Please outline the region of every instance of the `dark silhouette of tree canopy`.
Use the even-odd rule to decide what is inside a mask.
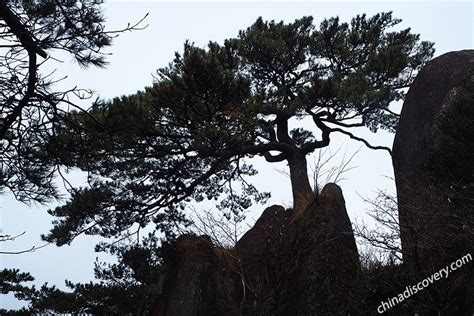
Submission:
[[[66,166],[77,166],[91,173],[91,188],[77,190],[67,204],[49,212],[58,218],[52,231],[45,239],[60,244],[68,243],[80,233],[97,234],[108,237],[115,236],[137,223],[143,226],[153,220],[162,231],[171,233],[174,223],[184,220],[183,210],[188,201],[217,200],[222,209],[236,213],[256,202],[265,201],[269,194],[259,192],[247,181],[247,177],[257,172],[244,161],[247,157],[262,156],[269,162],[287,161],[289,167],[295,210],[302,209],[308,199],[314,197],[307,174],[306,156],[316,150],[328,146],[333,133],[342,133],[375,149],[390,149],[373,145],[350,132],[350,128],[367,126],[373,132],[382,129],[394,132],[399,117],[389,109],[390,102],[403,99],[418,70],[433,56],[433,44],[419,40],[419,35],[410,33],[410,29],[392,30],[401,20],[392,18],[392,13],[382,13],[371,17],[358,15],[348,23],[341,23],[337,17],[325,20],[316,28],[311,17],[304,17],[291,23],[258,20],[235,38],[227,40],[221,45],[212,41],[205,50],[186,42],[183,54],[178,54],[168,67],[160,69],[154,85],[134,95],[94,104],[86,115],[73,112],[57,137],[50,141],[49,149]]]
[[[15,269],[5,269],[0,272],[0,294],[13,293],[17,299],[28,302],[28,307],[17,310],[4,310],[0,308],[0,314],[5,315],[60,314],[121,315],[125,314],[144,315],[150,314],[157,297],[160,293],[160,283],[162,276],[161,260],[169,250],[161,244],[156,236],[148,236],[143,239],[140,245],[134,242],[120,243],[97,250],[108,252],[117,257],[119,263],[109,264],[96,261],[94,272],[98,282],[76,283],[66,280],[67,291],[62,291],[55,286],[51,286],[46,283],[39,287],[24,285],[23,283],[35,280],[29,273],[21,273]]]
[[[106,31],[100,1],[68,1],[0,0],[0,190],[8,189],[21,201],[30,201],[45,202],[58,195],[52,178],[57,168],[54,158],[46,156],[44,146],[49,137],[55,134],[55,126],[71,108],[78,108],[73,99],[90,97],[90,92],[76,88],[65,91],[55,91],[54,84],[60,79],[54,78],[53,73],[45,73],[44,67],[62,53],[70,54],[84,69],[91,66],[104,67],[106,63],[104,48],[110,45],[113,37],[126,30],[137,29],[137,24],[118,31]]]
[[[54,72],[47,73],[44,68],[60,57],[70,56],[82,67],[105,67],[107,54],[104,49],[111,45],[112,39],[124,31],[140,29],[139,24],[129,25],[122,30],[109,31],[105,28],[100,1],[48,1],[26,0],[0,0],[0,193],[7,190],[13,193],[17,199],[23,202],[33,201],[43,203],[58,196],[53,180],[59,166],[53,156],[49,156],[45,146],[56,132],[56,127],[67,115],[71,108],[80,109],[73,98],[85,99],[91,97],[91,91],[76,88],[60,91],[54,85],[62,78],[54,78]],[[0,272],[0,294],[14,293],[17,298],[36,301],[47,293],[59,290],[45,286],[39,291],[22,283],[35,280],[30,274],[21,272],[16,269],[5,269]],[[1,315],[31,315],[33,311],[24,309],[10,312],[0,309]],[[33,247],[22,251],[2,251],[1,255],[30,252],[41,247]],[[1,234],[0,242],[10,241],[21,235],[13,236]]]

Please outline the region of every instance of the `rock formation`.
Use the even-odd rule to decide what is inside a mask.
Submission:
[[[245,233],[237,243],[235,247],[239,257],[240,267],[240,272],[245,289],[245,293],[243,297],[242,312],[247,315],[255,314],[258,310],[260,313],[267,312],[273,308],[269,303],[274,302],[273,295],[273,288],[278,281],[283,258],[285,257],[282,245],[284,240],[287,236],[289,221],[293,214],[292,210],[285,210],[282,206],[274,205],[265,210],[250,230]]]
[[[473,186],[474,110],[474,49],[444,54],[430,61],[419,73],[408,93],[402,109],[401,116],[393,147],[393,161],[398,198],[400,231],[403,251],[404,263],[409,271],[419,276],[431,274],[469,252],[474,255],[474,231]],[[451,306],[449,310],[451,314],[472,315],[473,295],[468,296],[466,288],[474,288],[474,284],[466,277],[473,272],[472,263],[447,281],[443,289],[439,288],[439,292],[450,291],[436,296],[435,300]]]
[[[346,211],[345,204],[341,189],[336,184],[328,184],[322,191],[319,199],[310,204],[304,211],[297,214],[280,206],[275,205],[266,209],[254,226],[238,242],[234,250],[224,250],[210,244],[206,237],[182,236],[176,243],[176,261],[167,263],[169,267],[163,288],[163,295],[159,299],[154,315],[330,315],[346,315],[350,310],[351,291],[355,284],[359,269],[358,255],[350,221]]]
[[[185,235],[178,238],[170,251],[165,264],[166,273],[161,296],[158,300],[153,312],[154,316],[177,316],[194,315],[198,316],[217,315],[238,315],[240,289],[235,256],[225,250],[214,246],[208,237],[204,236],[199,237],[189,235]]]
[[[292,219],[284,246],[287,257],[284,264],[288,264],[288,269],[285,273],[287,287],[279,293],[278,301],[283,302],[280,315],[347,315],[351,313],[352,292],[356,285],[359,271],[359,258],[351,224],[346,210],[344,197],[339,186],[331,183],[325,186],[321,192],[318,200],[309,205],[302,215]]]

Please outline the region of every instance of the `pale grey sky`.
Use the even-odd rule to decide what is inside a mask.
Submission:
[[[173,57],[175,51],[181,51],[184,41],[188,39],[203,48],[209,40],[221,42],[226,38],[236,36],[239,30],[247,27],[261,15],[264,19],[283,20],[289,22],[303,16],[312,15],[317,25],[323,18],[338,16],[345,22],[357,14],[365,13],[370,15],[383,11],[393,11],[395,17],[403,19],[401,27],[411,27],[413,32],[420,33],[422,39],[435,42],[436,56],[451,51],[473,48],[473,6],[470,1],[458,2],[453,1],[447,2],[359,2],[355,1],[339,2],[323,2],[314,0],[302,2],[232,2],[226,1],[201,3],[197,1],[168,3],[157,1],[106,1],[107,29],[123,28],[129,21],[136,21],[149,12],[146,22],[150,26],[145,30],[121,35],[110,50],[114,54],[109,58],[110,64],[106,70],[82,70],[69,60],[51,65],[59,68],[58,78],[61,74],[68,74],[69,78],[59,84],[58,88],[76,86],[94,89],[100,97],[107,98],[133,93],[152,83],[152,75],[156,69],[167,65]],[[42,285],[45,281],[64,289],[64,278],[76,282],[84,282],[93,279],[93,262],[97,255],[93,250],[97,238],[81,236],[70,245],[59,248],[51,245],[35,252],[19,255],[4,255],[0,257],[0,268],[17,268],[31,273],[36,279],[35,284]],[[390,157],[386,153],[363,148],[353,161],[353,165],[358,167],[347,175],[348,179],[341,183],[344,193],[348,211],[352,221],[363,218],[367,207],[359,195],[366,197],[374,196],[374,192],[379,189],[394,191],[394,183],[386,178],[393,175]],[[0,228],[4,233],[15,234],[26,231],[25,235],[15,241],[1,244],[1,250],[22,250],[41,243],[39,235],[48,231],[51,226],[51,217],[47,215],[46,210],[62,203],[53,203],[47,206],[27,206],[14,200],[10,194],[0,195]],[[290,181],[274,169],[285,169],[285,164],[274,165],[256,158],[255,165],[261,173],[253,179],[258,188],[273,193],[268,204],[280,204],[288,206],[291,200]],[[358,135],[365,136],[373,143],[391,147],[394,135],[383,133],[372,134],[365,130],[359,130]],[[350,154],[359,148],[361,144],[343,137],[337,137],[331,148],[336,149],[340,146]],[[0,296],[0,306],[4,308],[17,308],[23,305],[10,296]],[[254,206],[251,217],[257,218],[266,206]],[[77,184],[81,184],[81,174],[73,172],[70,179]]]

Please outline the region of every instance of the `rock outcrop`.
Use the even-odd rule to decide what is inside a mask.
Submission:
[[[346,315],[351,314],[353,300],[351,295],[356,285],[359,271],[359,258],[352,228],[345,206],[345,201],[340,187],[331,183],[325,186],[321,192],[318,200],[309,205],[300,216],[292,219],[289,229],[289,233],[285,241],[284,251],[287,255],[288,270],[285,274],[288,287],[279,293],[278,302],[285,302],[281,308],[281,315]]]
[[[206,237],[182,236],[176,243],[176,259],[166,265],[169,267],[163,288],[163,295],[158,302],[155,315],[334,315],[346,315],[350,310],[351,293],[359,272],[359,259],[350,221],[346,211],[345,204],[341,189],[336,184],[328,184],[322,191],[319,198],[312,203],[302,212],[297,213],[276,205],[267,208],[257,222],[237,243],[235,249],[225,250],[212,245]]]
[[[285,257],[282,246],[284,240],[287,236],[289,221],[293,214],[292,210],[285,210],[282,206],[274,205],[265,210],[250,230],[245,233],[237,243],[235,248],[239,257],[240,267],[240,273],[245,288],[245,292],[243,298],[242,310],[243,314],[248,315],[255,314],[257,310],[261,313],[266,312],[274,308],[268,303],[274,302],[273,295],[273,287],[278,281],[281,266]]]
[[[469,252],[474,255],[474,229],[473,186],[474,110],[474,49],[445,54],[430,61],[419,73],[408,93],[402,109],[400,121],[393,147],[393,161],[398,199],[400,230],[405,267],[411,272],[418,275],[429,275]],[[457,315],[472,315],[473,311],[474,297],[464,289],[474,286],[467,276],[474,272],[470,263],[438,289],[441,294],[433,300],[446,305],[436,307]]]
[[[214,246],[209,238],[205,236],[184,235],[177,239],[172,248],[165,264],[166,272],[161,297],[159,297],[153,313],[156,316],[177,316],[194,315],[198,316],[217,315],[239,315],[239,304],[241,291],[237,273],[237,261],[235,256],[229,251]]]

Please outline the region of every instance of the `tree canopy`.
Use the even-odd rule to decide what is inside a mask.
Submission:
[[[103,67],[107,65],[105,48],[111,45],[112,39],[123,31],[137,29],[137,25],[129,26],[123,30],[113,31],[105,30],[104,20],[100,1],[70,1],[0,0],[0,190],[10,190],[18,200],[26,202],[31,200],[43,203],[58,195],[53,179],[58,167],[54,158],[47,155],[44,145],[50,137],[54,135],[56,124],[61,121],[71,108],[80,109],[75,99],[91,97],[90,91],[77,88],[61,91],[55,90],[55,83],[62,79],[54,76],[54,71],[48,74],[44,67],[57,61],[58,56],[70,56],[82,67]]]
[[[21,273],[16,269],[5,269],[0,271],[0,294],[13,293],[18,300],[28,301],[28,306],[18,310],[0,310],[1,315],[61,314],[63,314],[119,315],[124,314],[147,315],[151,313],[157,297],[161,294],[159,285],[162,280],[162,269],[161,262],[166,253],[170,251],[160,243],[157,237],[152,235],[143,239],[140,245],[129,241],[115,244],[98,250],[106,251],[117,257],[119,263],[111,264],[96,261],[95,268],[95,275],[99,282],[77,283],[65,280],[67,291],[63,291],[46,283],[38,288],[23,283],[35,280],[29,273]]]
[[[25,0],[0,0],[0,192],[9,191],[20,201],[45,203],[58,196],[54,180],[59,171],[60,165],[53,155],[49,157],[46,146],[55,134],[58,125],[67,115],[71,108],[82,111],[75,99],[86,99],[92,96],[91,91],[74,87],[67,90],[59,90],[55,84],[62,79],[55,77],[54,72],[48,65],[52,65],[60,59],[70,57],[82,67],[105,67],[107,64],[105,48],[111,45],[112,39],[125,31],[140,29],[139,23],[128,26],[121,30],[106,30],[100,1],[47,1]],[[58,290],[44,285],[40,291],[23,283],[35,280],[30,274],[21,272],[16,269],[3,269],[0,273],[0,294],[14,293],[17,298],[32,301],[33,310],[7,311],[0,309],[1,315],[28,315],[40,309],[44,312],[52,309],[43,300],[50,304]],[[1,234],[0,242],[11,241],[23,234],[13,236]],[[1,251],[1,255],[25,253],[39,248],[38,247],[16,252]],[[57,304],[65,306],[72,301],[75,295],[63,294],[70,302]]]
[[[408,29],[394,30],[401,21],[388,12],[372,16],[358,15],[348,23],[341,23],[338,18],[326,19],[316,28],[311,17],[304,17],[291,23],[259,20],[222,44],[211,41],[205,49],[186,42],[183,49],[167,67],[158,70],[155,83],[141,92],[109,101],[96,102],[87,113],[70,112],[67,120],[58,127],[59,132],[49,141],[48,149],[63,165],[79,167],[90,173],[90,188],[76,189],[70,201],[49,212],[57,218],[51,233],[43,238],[61,245],[69,242],[80,233],[95,234],[107,237],[117,236],[137,223],[142,227],[153,221],[160,230],[172,235],[173,225],[186,219],[182,212],[189,201],[215,200],[225,212],[237,214],[255,202],[264,202],[270,195],[258,191],[247,179],[256,172],[245,158],[262,156],[269,162],[286,161],[289,166],[295,210],[302,208],[306,199],[314,197],[307,175],[306,156],[315,150],[329,145],[332,133],[342,133],[375,149],[391,149],[373,145],[349,131],[353,127],[366,127],[375,133],[379,128],[394,132],[399,116],[388,108],[392,101],[402,100],[418,71],[433,55],[433,44],[422,40]],[[312,127],[302,122],[312,121]]]

